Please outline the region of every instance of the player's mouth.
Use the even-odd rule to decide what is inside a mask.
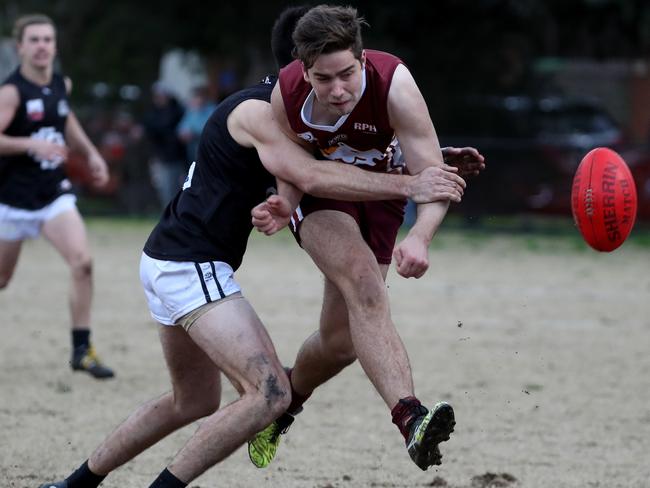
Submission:
[[[331,102],[329,103],[335,107],[340,108],[346,107],[345,106],[351,101],[349,100],[348,100],[346,101]]]

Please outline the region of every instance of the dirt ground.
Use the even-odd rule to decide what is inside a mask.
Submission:
[[[264,471],[252,467],[243,448],[190,485],[194,487],[352,488],[357,487],[649,487],[650,480],[650,248],[628,243],[612,254],[598,254],[569,237],[520,237],[473,235],[443,230],[431,252],[431,270],[420,280],[403,280],[392,271],[388,278],[394,318],[409,352],[418,396],[429,405],[444,398],[455,406],[458,426],[450,441],[442,445],[443,466],[423,473],[412,464],[387,410],[357,363],[317,391],[286,437],[273,465]],[[96,299],[94,307],[94,336],[100,355],[117,370],[118,378],[102,383],[68,369],[69,341],[66,295],[68,270],[43,240],[25,245],[14,281],[0,295],[0,487],[24,488],[63,477],[85,460],[105,435],[141,403],[169,388],[155,325],[149,317],[138,279],[139,254],[151,224],[91,222],[90,230],[96,267]],[[322,276],[286,234],[272,238],[254,237],[237,279],[268,328],[282,360],[290,365],[301,342],[317,325]],[[109,476],[102,487],[146,488],[197,426],[181,430]],[[236,397],[230,385],[225,390],[225,403]]]

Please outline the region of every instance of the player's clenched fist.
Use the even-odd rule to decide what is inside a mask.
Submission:
[[[287,199],[279,195],[271,195],[263,202],[259,204],[251,210],[252,222],[255,228],[266,235],[271,235],[277,232],[283,228],[289,223],[292,212],[291,205]]]

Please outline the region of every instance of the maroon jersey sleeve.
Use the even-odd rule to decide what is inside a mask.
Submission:
[[[304,102],[311,90],[311,85],[304,80],[302,70],[302,66],[300,60],[295,60],[283,68],[279,74],[279,78],[280,88],[289,123],[293,131],[297,133],[303,131],[300,122],[300,112]]]

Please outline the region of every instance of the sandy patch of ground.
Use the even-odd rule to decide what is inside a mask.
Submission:
[[[450,442],[442,445],[443,466],[422,473],[411,463],[386,408],[356,363],[317,392],[284,440],[275,463],[265,471],[253,468],[243,448],[190,485],[194,487],[394,487],[435,486],[466,487],[648,487],[650,440],[650,253],[647,248],[627,245],[612,254],[598,254],[563,238],[473,236],[443,232],[431,253],[431,270],[421,280],[404,280],[393,273],[388,277],[394,318],[409,351],[418,396],[429,405],[444,398],[454,405],[458,424]],[[0,485],[21,488],[66,475],[84,460],[105,435],[141,403],[169,388],[154,323],[150,320],[138,279],[139,254],[150,226],[99,222],[90,226],[96,265],[95,340],[100,353],[118,372],[116,380],[101,383],[68,370],[69,340],[66,297],[67,271],[59,257],[42,240],[25,245],[14,281],[0,295],[1,332],[0,359]],[[320,272],[286,235],[268,239],[255,236],[237,279],[268,328],[283,362],[291,363],[301,342],[317,325],[321,288]],[[147,487],[197,426],[191,426],[171,436],[107,478],[103,486],[127,488]],[[227,387],[224,402],[235,398],[234,389]]]

